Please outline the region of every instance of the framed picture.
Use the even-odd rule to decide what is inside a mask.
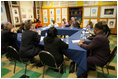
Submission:
[[[61,23],[61,17],[60,16],[56,16],[56,21],[57,23]]]
[[[114,19],[108,19],[108,24],[109,28],[115,28],[115,26],[116,20]]]
[[[98,14],[98,7],[91,7],[91,17],[95,17],[96,18]]]
[[[47,16],[47,9],[44,9],[43,12],[43,16]]]
[[[105,6],[101,7],[101,13],[100,17],[103,18],[115,18],[116,16],[116,11],[117,13],[116,9],[117,11],[117,6]]]
[[[20,24],[20,22],[19,11],[18,7],[13,7],[12,10],[13,16],[14,24]]]
[[[43,17],[43,21],[44,23],[48,23],[48,21],[47,17]]]
[[[92,15],[90,14],[91,8],[89,7],[85,7],[84,10],[84,17],[90,17]]]
[[[93,28],[97,22],[97,19],[91,19],[91,20],[93,24]]]
[[[53,19],[54,21],[54,17],[50,17],[50,22],[51,24]]]
[[[54,17],[54,9],[50,9],[50,16]]]
[[[83,22],[83,27],[86,27],[87,23],[88,23],[89,19],[84,19]]]
[[[62,8],[62,15],[67,16],[67,8]]]
[[[56,9],[56,15],[61,15],[61,9]]]

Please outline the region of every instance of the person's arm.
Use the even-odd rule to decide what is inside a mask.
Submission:
[[[82,43],[87,44],[91,43],[91,41],[85,41]]]
[[[55,22],[55,27],[59,27],[60,26],[56,23]]]
[[[87,50],[92,49],[93,49],[102,45],[102,38],[98,37],[96,37],[88,44],[84,44],[84,43],[79,46]]]

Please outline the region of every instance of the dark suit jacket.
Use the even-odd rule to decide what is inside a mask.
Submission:
[[[101,63],[98,64],[102,64],[105,63],[106,59],[109,57],[110,53],[109,40],[108,41],[107,36],[106,38],[103,32],[102,32],[98,34],[90,41],[85,41],[84,44],[80,45],[81,47],[87,50],[91,50],[92,52],[92,56],[93,56],[100,60]]]
[[[26,30],[26,31],[22,33],[21,45],[20,46],[20,51],[19,51],[22,58],[28,58],[33,57],[39,53],[39,50],[38,45],[40,41],[40,34],[39,36],[37,32],[29,31],[31,30]]]
[[[17,45],[16,47],[17,34],[9,31],[8,30],[5,30],[1,31],[1,51],[3,55],[7,50],[8,45],[9,46],[13,46],[14,47],[18,50]]]
[[[75,26],[76,28],[80,28],[80,24],[77,22],[76,21]]]
[[[57,37],[53,38],[49,37],[45,37],[44,40],[44,49],[52,54],[55,58],[58,65],[62,63],[63,59],[63,55],[62,51],[63,49],[67,49],[68,48],[68,44],[67,44]]]

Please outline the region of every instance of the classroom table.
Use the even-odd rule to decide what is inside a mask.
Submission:
[[[56,27],[56,28],[58,31],[58,35],[67,35],[71,36],[68,38],[69,42],[69,48],[68,49],[64,51],[64,53],[68,58],[72,60],[78,64],[77,76],[79,76],[83,73],[87,71],[87,51],[79,46],[77,43],[72,43],[72,40],[80,40],[81,39],[80,36],[83,30],[83,29],[72,28],[68,28]],[[36,30],[40,30],[41,32],[41,36],[45,36],[46,31],[47,33],[48,28],[46,29],[42,29],[46,27],[43,27]],[[20,45],[21,39],[21,35],[23,34],[19,33],[17,35],[17,39]],[[44,45],[43,39],[41,42],[40,40],[40,45]],[[65,39],[63,40],[65,43],[67,39]]]

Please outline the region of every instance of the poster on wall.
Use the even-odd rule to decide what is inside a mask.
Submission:
[[[62,8],[62,16],[65,15],[63,16],[67,16],[67,8]]]
[[[56,15],[61,15],[61,9],[56,9]]]
[[[14,20],[14,24],[19,24],[20,22],[19,14],[19,10],[18,7],[13,7],[12,10]]]
[[[60,16],[56,16],[56,23],[61,23],[61,17]]]
[[[1,5],[1,22],[7,22],[7,17],[4,5],[3,4],[2,2]]]
[[[51,24],[54,19],[54,17],[50,17],[50,22]]]
[[[50,9],[50,16],[53,17],[54,17],[54,9]]]
[[[97,22],[97,19],[91,19],[91,20],[93,24],[93,28]]]
[[[101,8],[101,13],[100,17],[103,18],[115,18],[116,16],[116,14],[117,10],[116,12],[117,8],[116,6],[104,6],[102,7]]]
[[[47,9],[44,9],[43,12],[43,16],[47,16]]]
[[[90,19],[84,19],[83,24],[84,29],[85,28],[89,20]]]
[[[108,24],[109,28],[115,28],[115,24],[116,20],[114,19],[108,19]]]
[[[98,13],[98,7],[91,7],[91,17],[97,17]]]
[[[47,17],[43,17],[43,21],[44,23],[48,23],[48,21]]]
[[[84,8],[84,17],[90,17],[91,16],[90,11],[91,8],[90,7],[88,8]]]

